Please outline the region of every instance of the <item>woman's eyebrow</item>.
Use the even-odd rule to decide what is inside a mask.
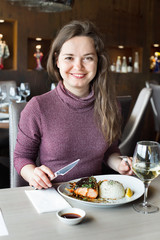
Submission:
[[[94,53],[88,53],[84,54],[84,56],[91,55],[97,55]]]
[[[84,57],[89,56],[96,56],[96,53],[90,52],[92,53],[87,53],[83,55]],[[62,56],[75,56],[76,54],[69,53],[66,53],[62,54]]]
[[[96,55],[96,53],[87,53],[82,56],[92,55]],[[66,53],[64,53],[63,56],[68,55],[72,56],[76,54]]]
[[[63,56],[67,55],[68,56],[73,56],[74,54],[69,53],[66,53],[62,54]]]

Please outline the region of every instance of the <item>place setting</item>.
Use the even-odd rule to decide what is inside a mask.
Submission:
[[[159,211],[158,207],[153,206],[147,202],[147,194],[148,188],[152,180],[157,177],[160,173],[160,157],[159,146],[158,142],[148,141],[137,142],[132,161],[132,168],[135,174],[136,175],[130,176],[117,174],[105,175],[94,176],[77,179],[67,182],[60,184],[57,188],[53,188],[45,190],[27,190],[26,193],[29,198],[39,213],[50,211],[61,210],[70,207],[70,203],[81,204],[81,206],[86,205],[90,207],[100,207],[104,208],[113,207],[118,207],[122,205],[136,201],[144,195],[144,202],[139,204],[138,202],[133,203],[133,207],[137,212],[141,212],[145,214]],[[79,159],[56,172],[56,177],[60,174],[65,174],[69,171],[74,167],[75,167]],[[56,204],[60,206],[59,210]]]
[[[57,187],[48,189],[38,190],[26,190],[25,192],[38,213],[55,212],[59,220],[66,224],[73,225],[80,223],[86,217],[86,213],[83,209],[83,205],[94,208],[103,208],[118,207],[129,203],[133,203],[133,209],[141,213],[145,214],[157,212],[159,208],[147,202],[147,192],[150,182],[160,174],[160,158],[159,145],[157,142],[149,141],[143,141],[137,143],[132,160],[132,168],[135,174],[136,175],[131,176],[116,174],[94,176],[77,179],[61,184]],[[60,174],[65,174],[77,165],[79,159],[56,172],[56,177]],[[144,194],[144,200],[141,204],[136,200],[140,199]],[[74,207],[71,207],[73,203]]]
[[[115,174],[107,175],[94,176],[87,178],[81,179],[77,179],[66,183],[62,183],[58,188],[58,192],[65,198],[78,203],[87,205],[93,207],[117,207],[123,204],[136,201],[137,202],[133,203],[133,209],[141,213],[147,214],[157,212],[159,211],[159,208],[147,202],[147,197],[148,189],[150,185],[152,180],[159,176],[160,172],[160,148],[159,143],[152,141],[139,141],[136,145],[132,160],[132,168],[135,175],[131,176]],[[92,186],[93,189],[98,188],[97,196],[94,197],[81,194],[83,189],[85,194],[85,191],[88,186]],[[141,204],[135,200],[137,200],[143,196],[144,194],[144,200]]]

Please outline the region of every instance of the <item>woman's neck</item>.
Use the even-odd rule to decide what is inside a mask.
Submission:
[[[68,90],[67,86],[64,85],[64,82],[63,84],[64,88],[72,94],[76,96],[76,97],[83,98],[88,96],[89,94],[89,89],[77,89],[73,88],[75,89],[69,88]]]

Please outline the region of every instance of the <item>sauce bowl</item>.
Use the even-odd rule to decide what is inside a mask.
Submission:
[[[59,220],[66,224],[70,225],[74,225],[80,223],[84,218],[86,214],[84,210],[77,208],[67,208],[62,210],[61,210],[56,213],[57,216]]]

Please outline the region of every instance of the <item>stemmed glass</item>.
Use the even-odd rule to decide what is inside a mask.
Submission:
[[[159,143],[152,141],[141,141],[136,144],[135,152],[134,150],[134,152],[132,164],[132,168],[134,172],[140,180],[142,180],[144,184],[144,199],[142,203],[137,203],[133,204],[133,208],[138,212],[140,212],[146,214],[155,212],[159,211],[159,208],[147,202],[147,195],[149,186],[152,180],[156,178],[160,173],[160,148]]]
[[[20,87],[12,87],[14,86],[10,87],[9,93],[9,97],[11,101],[13,101],[20,102],[21,100]]]
[[[7,96],[7,92],[6,87],[7,86],[4,85],[0,86],[0,99],[1,103]]]
[[[21,94],[24,98],[24,102],[28,101],[27,100],[27,98],[30,94],[30,84],[28,83],[21,83],[20,86],[20,90]]]

